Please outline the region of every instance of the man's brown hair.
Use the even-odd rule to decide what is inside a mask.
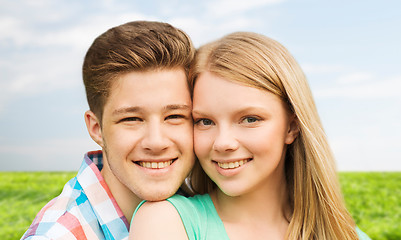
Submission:
[[[85,57],[83,65],[83,79],[86,91],[87,100],[91,111],[96,115],[100,122],[102,121],[103,108],[109,95],[112,84],[117,78],[126,73],[136,71],[144,71],[167,68],[183,68],[188,76],[189,67],[194,57],[195,49],[189,37],[181,30],[174,27],[167,23],[146,21],[133,21],[110,29],[96,38],[88,50]]]

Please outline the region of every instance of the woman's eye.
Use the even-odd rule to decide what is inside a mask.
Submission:
[[[209,126],[213,124],[213,121],[209,119],[199,119],[195,121],[195,124],[198,125],[205,126]]]
[[[259,118],[255,117],[246,117],[244,118],[243,118],[241,122],[248,124],[253,123],[254,123],[260,120]]]

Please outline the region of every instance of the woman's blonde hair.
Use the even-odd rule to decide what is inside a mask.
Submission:
[[[189,74],[192,88],[200,74],[207,71],[223,78],[248,86],[268,91],[278,96],[288,104],[288,108],[295,114],[298,121],[300,133],[294,142],[288,146],[285,161],[285,171],[290,204],[292,213],[286,239],[320,239],[358,239],[354,223],[345,206],[340,189],[333,155],[330,148],[317,111],[306,77],[298,64],[289,52],[280,43],[260,34],[244,32],[238,32],[226,36],[199,48]],[[216,186],[197,163],[190,177],[191,187],[197,193],[202,194],[211,192]]]

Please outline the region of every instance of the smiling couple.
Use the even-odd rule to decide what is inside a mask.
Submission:
[[[83,66],[83,78],[90,110],[85,113],[85,120],[89,135],[103,150],[87,153],[77,175],[66,184],[61,194],[50,202],[40,211],[22,239],[262,239],[369,239],[355,225],[342,200],[332,156],[305,77],[296,62],[284,47],[274,40],[255,33],[234,33],[199,48],[196,53],[189,37],[182,31],[166,23],[142,21],[134,21],[112,28],[96,38],[86,54]]]

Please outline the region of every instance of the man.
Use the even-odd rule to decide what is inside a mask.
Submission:
[[[48,203],[39,213],[22,239],[126,239],[128,235],[129,222],[138,203],[144,199],[152,201],[162,200],[174,194],[188,174],[194,162],[191,111],[192,105],[187,82],[188,69],[195,52],[193,45],[186,34],[166,23],[139,21],[124,24],[108,30],[97,38],[90,47],[85,57],[83,67],[83,78],[90,110],[85,113],[85,120],[88,131],[93,140],[102,147],[102,151],[88,152],[85,157],[77,176],[68,182],[59,196]]]

